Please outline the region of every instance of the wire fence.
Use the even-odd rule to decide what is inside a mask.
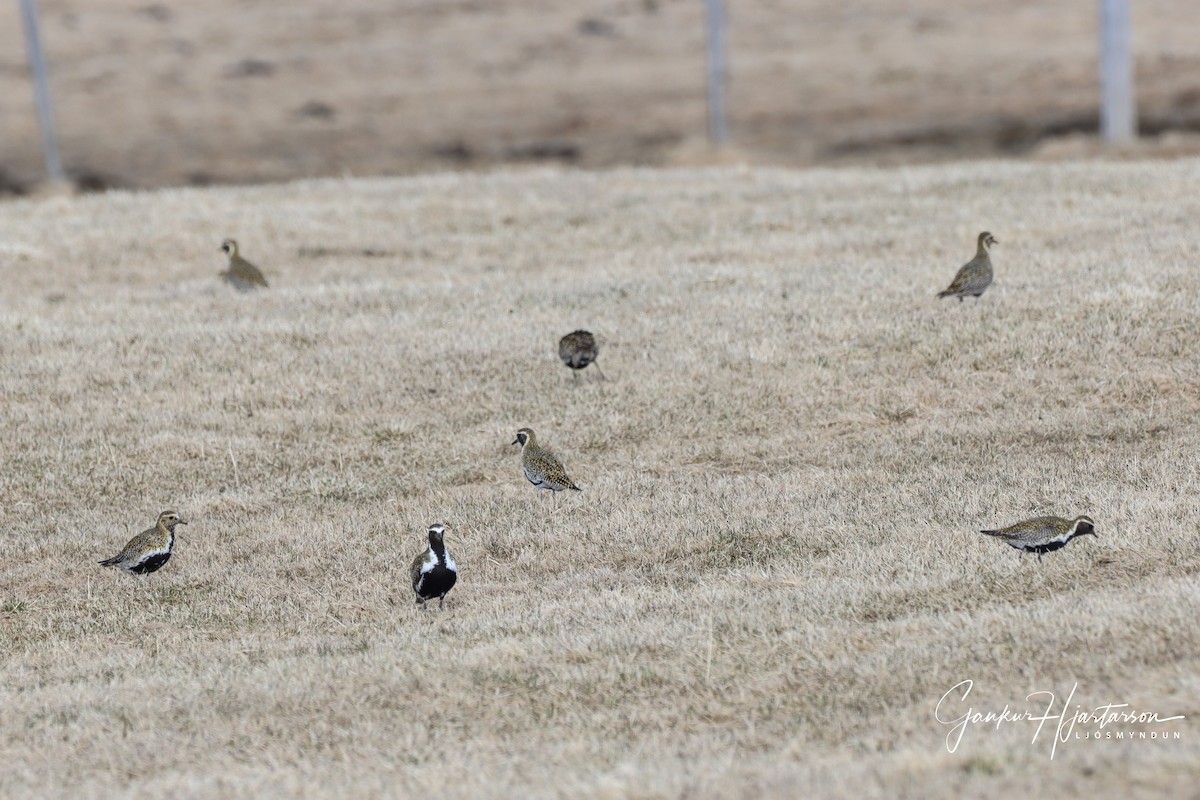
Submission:
[[[1099,7],[1100,133],[1105,140],[1115,142],[1126,141],[1136,137],[1137,125],[1134,96],[1131,0],[1098,0]],[[37,0],[19,0],[47,177],[53,182],[63,181],[64,173],[60,154],[46,58],[43,50]],[[705,75],[707,90],[707,136],[714,146],[722,146],[729,141],[729,128],[727,119],[728,39],[725,0],[693,0],[705,3],[706,45]]]

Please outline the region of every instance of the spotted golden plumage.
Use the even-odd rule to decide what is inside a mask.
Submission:
[[[948,288],[937,295],[938,298],[951,296],[956,297],[961,301],[967,296],[980,297],[993,281],[993,269],[989,254],[988,248],[998,243],[991,233],[986,231],[979,234],[977,241],[977,249],[975,257],[961,267]]]
[[[582,329],[571,332],[561,338],[558,347],[558,354],[563,364],[572,370],[572,374],[578,379],[578,371],[594,363],[598,355],[599,347],[594,335],[590,332]],[[601,378],[605,377],[597,364],[595,368]]]
[[[240,291],[249,291],[256,288],[268,288],[268,284],[263,274],[255,265],[244,259],[239,254],[237,240],[227,239],[222,242],[220,250],[226,254],[228,259],[228,266],[226,270],[219,273],[222,278]]]
[[[156,525],[133,537],[116,556],[100,561],[100,565],[117,567],[127,572],[135,574],[144,574],[154,572],[163,566],[171,556],[175,540],[175,526],[188,523],[173,511],[163,511],[159,516]]]
[[[1039,517],[1024,521],[1002,529],[980,531],[984,534],[995,537],[1021,551],[1022,557],[1025,552],[1036,552],[1040,559],[1043,554],[1062,548],[1075,536],[1090,535],[1099,538],[1094,529],[1094,522],[1090,517],[1082,515],[1070,520],[1054,516]]]
[[[429,546],[414,559],[410,567],[410,575],[417,602],[424,609],[427,601],[436,597],[439,601],[439,609],[443,605],[445,596],[455,584],[457,579],[457,566],[454,558],[444,543],[445,525],[432,525],[428,529]]]
[[[561,462],[551,453],[538,445],[535,433],[531,428],[526,427],[518,430],[513,444],[521,444],[521,463],[525,477],[537,489],[550,490],[556,498],[556,493],[563,490],[581,491],[568,476]]]

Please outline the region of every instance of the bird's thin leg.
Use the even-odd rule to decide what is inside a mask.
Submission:
[[[571,371],[573,376],[574,382],[577,385],[579,381],[579,377],[578,370],[572,369]]]
[[[593,362],[593,366],[599,375],[601,379],[606,380],[608,379],[606,377],[595,362]]]
[[[445,595],[443,595],[439,597],[439,611],[443,610],[444,604]]]

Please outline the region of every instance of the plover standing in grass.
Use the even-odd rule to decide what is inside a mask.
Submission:
[[[175,538],[175,529],[178,524],[188,524],[175,511],[163,511],[159,516],[156,525],[133,537],[116,556],[100,561],[101,565],[118,567],[129,573],[138,574],[152,573],[162,567],[172,555]]]
[[[558,492],[566,489],[581,491],[567,475],[561,461],[551,453],[538,445],[534,431],[530,428],[526,427],[518,430],[513,444],[521,444],[521,461],[524,475],[535,488],[550,490],[555,497]]]
[[[220,250],[228,256],[228,269],[219,273],[221,277],[240,291],[244,292],[257,288],[268,288],[268,284],[263,274],[255,265],[244,259],[239,254],[237,241],[233,239],[225,239],[221,245]]]
[[[595,362],[599,348],[594,335],[590,332],[585,330],[576,330],[562,337],[558,346],[559,356],[564,365],[571,369],[574,377],[578,380],[578,371]],[[595,368],[601,378],[605,377],[597,364]]]
[[[428,528],[429,546],[413,560],[410,570],[413,588],[417,596],[416,602],[424,609],[427,601],[436,597],[439,601],[439,609],[442,608],[445,596],[455,584],[457,579],[457,565],[450,551],[445,547],[444,540],[445,527],[441,525],[434,525]]]
[[[982,530],[983,534],[995,537],[1021,551],[1022,556],[1027,552],[1036,552],[1040,559],[1044,553],[1060,549],[1076,536],[1091,535],[1098,538],[1094,530],[1094,522],[1090,517],[1082,515],[1070,520],[1053,516],[1040,517],[1021,522],[1006,528],[995,530]]]
[[[977,249],[975,257],[961,267],[949,287],[936,296],[940,298],[950,296],[956,297],[961,301],[967,296],[980,297],[993,281],[993,269],[988,250],[990,246],[998,243],[991,233],[985,231],[979,234],[977,241]]]

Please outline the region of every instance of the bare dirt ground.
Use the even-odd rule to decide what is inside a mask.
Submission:
[[[700,0],[596,0],[584,4],[523,0],[475,0],[389,3],[347,0],[285,4],[239,0],[163,4],[145,0],[41,0],[65,158],[73,178],[84,187],[249,183],[313,176],[381,175],[547,161],[587,166],[743,163],[794,165],[903,162],[1018,154],[1055,158],[1092,153],[1096,123],[1096,4],[998,0],[956,4],[925,0],[899,4],[885,0],[749,0],[730,4],[730,113],[733,141],[729,151],[714,154],[704,145],[703,20]],[[1152,136],[1135,154],[1176,155],[1200,151],[1200,53],[1195,46],[1200,6],[1190,0],[1136,2],[1135,45],[1143,129]],[[43,175],[16,2],[0,6],[0,186],[26,191]]]
[[[11,200],[0,219],[0,562],[0,795],[7,797],[830,797],[1193,796],[1200,777],[1200,601],[1198,248],[1200,160],[1135,164],[968,164],[895,170],[535,171]],[[963,679],[975,681],[971,696],[942,715],[1021,708],[1029,692],[1052,691],[1068,712],[1117,702],[1183,722],[1112,724],[1107,731],[1180,734],[1178,739],[1062,741],[1026,722],[972,727],[950,754],[936,701]],[[1041,513],[1093,515],[1099,533],[1037,561],[977,533]],[[405,569],[436,521],[444,522],[463,575],[442,613],[415,609]],[[191,518],[172,561],[151,577],[123,575],[96,565],[170,506]],[[553,502],[525,483],[511,439],[526,424],[558,453],[583,491]],[[979,302],[935,301],[983,227],[997,235],[997,282]],[[556,337],[582,325],[601,335],[607,380],[574,380],[555,358]],[[232,234],[273,283],[271,291],[243,297],[217,282],[219,240]]]

